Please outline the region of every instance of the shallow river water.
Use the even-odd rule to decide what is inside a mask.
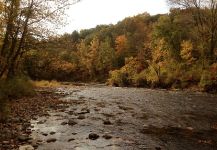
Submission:
[[[154,150],[204,150],[217,149],[217,95],[178,91],[155,90],[140,88],[128,88],[110,87],[102,85],[88,85],[86,86],[68,86],[56,88],[56,92],[63,95],[61,99],[70,103],[63,104],[54,109],[50,108],[49,116],[40,117],[31,121],[32,127],[32,138],[40,143],[38,150],[99,150],[143,150],[147,149]],[[91,133],[100,136],[93,139],[88,135]]]

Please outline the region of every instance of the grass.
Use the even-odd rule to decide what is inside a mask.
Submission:
[[[54,80],[50,81],[42,80],[40,81],[31,81],[34,86],[37,87],[55,87],[60,86],[60,83]]]

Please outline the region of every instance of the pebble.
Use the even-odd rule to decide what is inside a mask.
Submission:
[[[18,140],[21,142],[25,142],[29,140],[30,138],[29,137],[25,135],[22,135],[18,137]]]
[[[72,138],[67,141],[69,142],[74,141],[76,139]]]
[[[50,132],[50,135],[53,135],[57,132]]]
[[[66,122],[62,122],[61,125],[65,125],[69,123]]]
[[[20,145],[19,150],[34,150],[34,148],[30,145],[26,145],[25,146],[21,146]]]
[[[94,133],[90,133],[89,135],[89,139],[94,140],[98,139],[99,137],[100,136]]]
[[[190,131],[194,130],[193,129],[192,127],[187,127],[186,129]]]
[[[112,137],[112,136],[108,134],[104,134],[106,135],[103,135],[103,138],[108,140],[109,139],[113,138]]]
[[[159,147],[155,147],[156,150],[161,150],[161,148]]]
[[[112,123],[108,120],[106,120],[102,123],[105,125],[112,125]]]
[[[67,124],[72,126],[77,124],[77,122],[76,122],[72,119],[71,119],[67,122],[69,123]]]
[[[8,141],[5,141],[1,142],[5,145],[7,145],[11,143]]]
[[[84,118],[85,120],[85,116],[83,115],[79,115],[77,119],[83,120]]]
[[[51,139],[47,139],[48,144],[49,143],[52,142],[56,142],[57,139],[53,138],[49,138]]]
[[[49,134],[45,133],[42,133],[43,136],[47,136]]]

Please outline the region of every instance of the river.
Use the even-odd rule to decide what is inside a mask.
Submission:
[[[217,149],[217,95],[196,92],[178,91],[156,90],[141,88],[132,88],[110,87],[103,85],[84,85],[82,86],[64,86],[56,88],[55,92],[63,95],[61,99],[69,103],[63,104],[54,109],[50,108],[49,116],[40,117],[31,121],[32,129],[32,138],[40,143],[38,150],[96,150],[100,149],[105,150],[180,150],[204,150]]]

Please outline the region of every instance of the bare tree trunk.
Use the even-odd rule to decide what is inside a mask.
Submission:
[[[9,78],[14,76],[15,74],[15,69],[17,60],[19,57],[24,46],[25,42],[26,35],[28,31],[28,23],[32,13],[33,1],[34,0],[31,0],[31,1],[30,5],[28,9],[28,13],[26,17],[26,19],[24,23],[24,28],[22,33],[21,38],[19,42],[19,44],[17,50],[15,51],[15,55],[11,58],[10,63],[8,69],[8,75],[7,75]]]

